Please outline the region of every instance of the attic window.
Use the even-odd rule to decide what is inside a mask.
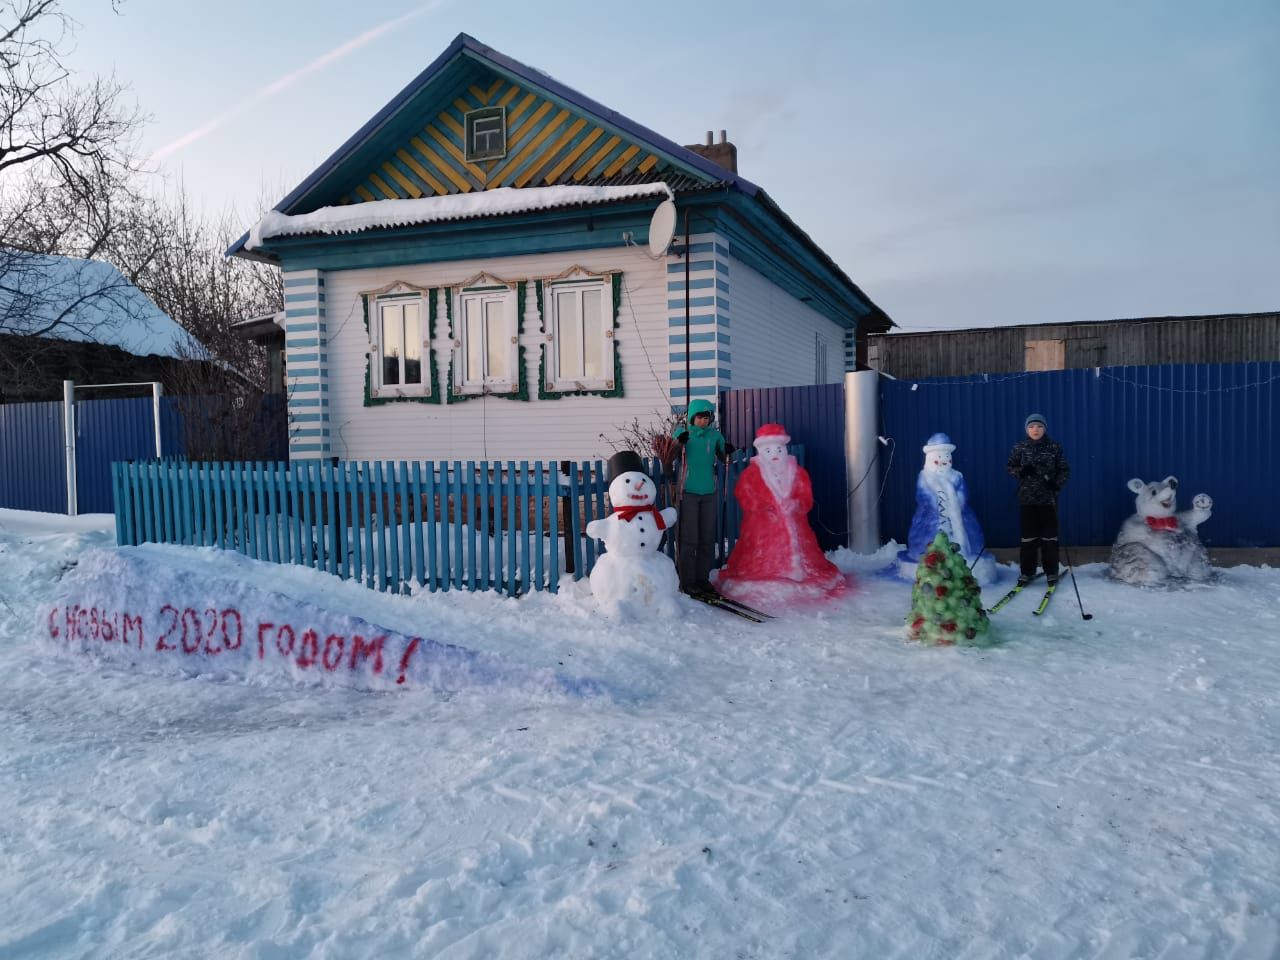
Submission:
[[[465,118],[465,159],[469,162],[504,158],[506,154],[506,126],[505,107],[488,107],[466,113]]]

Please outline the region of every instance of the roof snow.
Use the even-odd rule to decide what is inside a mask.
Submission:
[[[137,356],[157,355],[182,359],[207,357],[206,349],[109,263],[0,249],[0,333],[115,346]]]
[[[355,233],[377,228],[398,227],[568,207],[600,204],[659,195],[672,200],[673,193],[666,183],[657,182],[618,186],[595,186],[563,185],[532,188],[501,188],[465,194],[405,199],[382,200],[322,208],[310,213],[291,216],[272,210],[251,229],[246,248],[258,248],[269,237],[318,233],[331,234]]]

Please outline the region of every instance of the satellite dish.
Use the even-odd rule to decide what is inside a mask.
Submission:
[[[648,247],[650,256],[656,259],[664,255],[669,247],[674,237],[676,222],[676,207],[672,200],[666,199],[656,209],[651,219],[648,236]]]

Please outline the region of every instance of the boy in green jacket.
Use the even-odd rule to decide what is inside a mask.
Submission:
[[[688,425],[677,429],[673,436],[684,450],[678,509],[678,571],[681,591],[692,594],[714,592],[708,576],[713,562],[716,531],[716,480],[715,465],[717,460],[728,460],[734,449],[717,429],[711,425],[714,411],[712,403],[703,399],[695,399],[688,405]]]

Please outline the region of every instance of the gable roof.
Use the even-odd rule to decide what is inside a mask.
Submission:
[[[714,190],[742,197],[821,265],[873,321],[872,329],[886,329],[893,324],[836,263],[755,184],[550,77],[463,34],[273,208],[275,213],[293,216],[332,206],[469,193],[474,191],[563,185],[608,186],[663,182],[678,196]],[[507,153],[501,159],[468,163],[463,150],[465,113],[483,107],[504,107],[507,111]],[[248,232],[229,248],[226,255],[257,256],[247,250]]]
[[[6,250],[0,252],[0,334],[99,344],[117,347],[136,356],[154,355],[182,359],[206,357],[206,350],[196,340],[108,262]]]

